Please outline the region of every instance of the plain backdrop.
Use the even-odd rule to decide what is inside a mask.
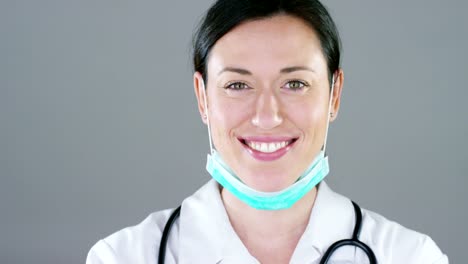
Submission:
[[[199,117],[193,92],[190,47],[192,33],[197,23],[212,1],[206,0],[189,1],[59,0],[0,0],[0,263],[84,263],[88,250],[98,240],[124,227],[137,224],[151,212],[176,206],[211,178],[204,170],[208,148],[207,132]],[[365,0],[351,1],[327,0],[326,4],[339,27],[343,43],[343,63],[345,82],[339,118],[330,126],[329,149],[331,172],[327,179],[333,189],[355,200],[363,207],[377,212],[410,228],[430,235],[454,263],[465,263],[468,214],[467,176],[468,94],[467,80],[468,70],[468,2],[452,0],[386,1]]]

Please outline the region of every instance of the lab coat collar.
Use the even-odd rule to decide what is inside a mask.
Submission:
[[[220,187],[217,182],[212,179],[194,194],[183,201],[181,209],[180,220],[180,236],[179,259],[178,263],[219,263],[223,257],[222,250],[227,240],[232,240],[235,234],[230,231],[231,228],[229,220],[220,196]]]
[[[233,229],[231,225],[220,195],[220,185],[212,179],[194,194],[186,199],[182,204],[180,220],[180,240],[179,263],[258,263],[249,253]],[[339,240],[351,237],[354,226],[354,211],[350,200],[332,191],[323,180],[318,186],[317,196],[311,214],[308,225],[296,248],[290,263],[312,263],[322,256],[331,244]],[[333,256],[333,261],[345,256],[349,256],[349,246],[337,251]]]
[[[335,193],[324,180],[318,186],[317,196],[310,216],[308,225],[296,248],[290,263],[312,263],[322,256],[332,244],[339,240],[351,238],[355,222],[354,209],[350,200],[342,195]],[[354,247],[345,247],[335,252],[331,260],[337,261],[349,259],[350,253],[354,255]]]

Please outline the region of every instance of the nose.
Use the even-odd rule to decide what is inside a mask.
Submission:
[[[258,96],[255,107],[256,107],[255,115],[253,117],[251,121],[253,125],[264,130],[272,129],[280,125],[284,121],[280,113],[280,108],[279,103],[277,97],[273,93],[269,91],[265,91]]]

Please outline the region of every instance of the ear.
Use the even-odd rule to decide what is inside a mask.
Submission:
[[[332,122],[337,118],[340,107],[341,97],[344,79],[344,73],[342,69],[341,68],[335,72],[334,77],[335,75],[335,80],[333,92],[330,112],[331,112],[330,122]]]
[[[202,74],[198,72],[195,72],[193,76],[194,85],[194,89],[198,104],[198,109],[202,119],[203,123],[207,123],[206,113],[207,109],[205,109],[206,91],[204,91],[203,78]],[[206,102],[206,105],[208,105],[208,102]]]

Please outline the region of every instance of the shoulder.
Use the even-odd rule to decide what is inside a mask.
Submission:
[[[175,209],[165,209],[167,210],[158,211],[151,214],[139,224],[122,229],[97,242],[91,249],[88,254],[86,264],[110,263],[114,264],[121,263],[155,263],[163,230],[167,221],[174,210]],[[178,227],[176,224],[171,232],[178,232]]]
[[[394,221],[390,220],[379,214],[365,209],[363,209],[363,222],[360,239],[371,246],[380,259],[385,259],[389,263],[419,263],[442,264],[448,263],[447,256],[444,255],[436,244],[429,236],[405,227]]]
[[[142,263],[151,264],[156,263],[159,251],[161,237],[165,226],[170,216],[176,208],[172,208],[152,213],[138,225],[133,226],[122,229],[99,241],[92,247],[88,254],[87,260],[86,264],[99,264],[103,263],[110,264],[137,263]],[[179,243],[180,223],[185,216],[187,222],[193,225],[193,219],[198,217],[190,214],[190,212],[198,212],[203,209],[206,204],[215,200],[222,204],[220,197],[216,199],[217,185],[215,181],[211,180],[190,196],[185,199],[182,204],[184,214],[181,214],[180,220],[175,222],[170,231],[171,235],[166,247],[166,263],[177,263],[177,257],[179,250]],[[211,219],[211,216],[204,214],[203,215]]]
[[[418,232],[405,227],[394,221],[390,220],[379,214],[366,209],[361,208],[362,214],[361,233],[360,231],[359,240],[370,247],[381,264],[398,264],[402,263],[421,264],[448,264],[447,258],[441,251],[430,237]],[[326,242],[321,244],[326,248],[333,243],[338,240],[351,237],[355,222],[355,214],[349,198],[337,193],[330,189],[326,182],[322,182],[319,186],[318,192],[311,218],[315,219],[315,225],[312,225],[313,233],[317,234],[326,230],[328,236],[321,239]],[[354,251],[358,259],[368,260],[363,251]]]

